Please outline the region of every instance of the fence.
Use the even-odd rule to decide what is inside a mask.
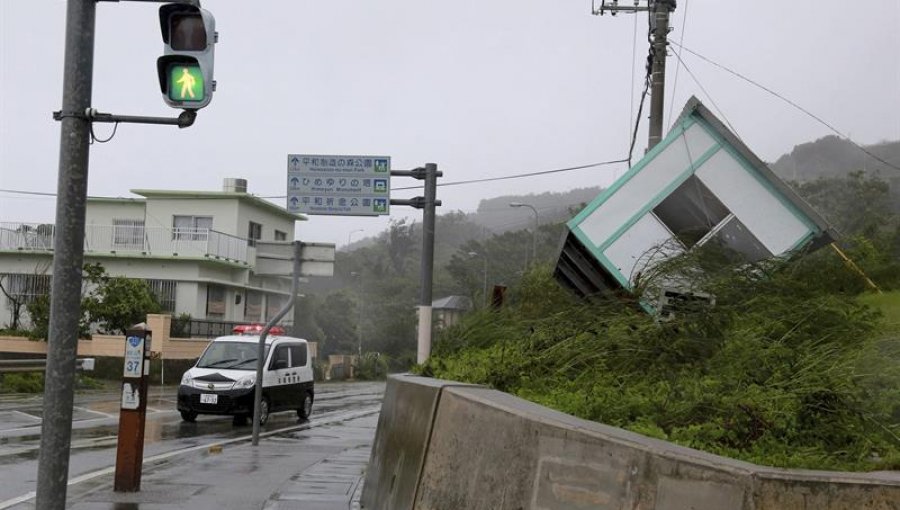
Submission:
[[[89,225],[85,227],[84,247],[85,253],[129,253],[158,256],[179,256],[211,258],[249,264],[247,240],[205,228],[184,228],[146,227],[137,222],[127,224],[105,225]],[[0,227],[0,250],[53,251],[55,226],[51,224],[34,224],[1,222]]]

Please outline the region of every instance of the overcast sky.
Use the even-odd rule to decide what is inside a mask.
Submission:
[[[202,5],[214,14],[219,34],[215,70],[218,87],[210,106],[200,111],[195,126],[182,130],[170,126],[120,125],[113,141],[91,147],[89,195],[127,197],[136,188],[220,190],[223,177],[248,178],[250,192],[262,196],[285,195],[287,153],[391,155],[394,169],[409,169],[427,162],[438,163],[446,182],[524,173],[626,158],[647,55],[647,15],[591,16],[590,0],[272,0],[268,1],[204,0]],[[863,145],[900,138],[900,0],[756,0],[678,0],[671,39],[786,96]],[[66,3],[61,0],[0,0],[0,189],[56,192],[60,126],[50,116],[61,104]],[[826,127],[769,94],[685,52],[683,58],[699,85],[672,54],[668,62],[666,129],[692,94],[723,115],[759,157],[770,162],[797,145],[832,133]],[[161,99],[154,61],[162,52],[156,4],[98,2],[93,104],[99,111],[133,115],[176,115]],[[535,193],[609,184],[626,169],[620,164],[539,177],[438,189],[443,211],[474,211],[481,199],[512,193]],[[351,230],[355,241],[384,229],[388,219],[313,216],[297,228],[302,240],[345,244]],[[0,192],[0,222],[53,222],[55,199]],[[646,148],[646,117],[635,150],[636,161]],[[421,215],[410,208],[392,207],[392,218]],[[393,178],[393,189],[417,184],[409,178]],[[394,191],[393,198],[415,197],[416,191]],[[99,124],[97,136],[108,136],[111,125]],[[523,229],[532,216],[523,208]]]

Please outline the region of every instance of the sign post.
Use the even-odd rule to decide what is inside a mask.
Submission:
[[[140,490],[140,485],[142,470],[144,435],[146,419],[146,407],[151,346],[151,331],[146,329],[145,325],[141,324],[126,332],[123,377],[114,484],[114,491],[119,492],[135,492]]]

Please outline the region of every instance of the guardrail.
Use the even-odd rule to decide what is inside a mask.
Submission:
[[[18,359],[16,360],[0,360],[0,374],[6,373],[25,372],[45,372],[47,359]],[[95,358],[82,358],[76,360],[76,369],[86,371],[94,371]]]

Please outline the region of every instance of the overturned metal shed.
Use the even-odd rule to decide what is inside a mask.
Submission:
[[[717,242],[750,262],[822,247],[832,242],[836,236],[824,219],[788,187],[696,98],[691,98],[681,115],[665,138],[624,175],[567,223],[568,232],[555,272],[557,279],[579,295],[586,296],[633,291],[642,271],[655,262],[710,242]]]

